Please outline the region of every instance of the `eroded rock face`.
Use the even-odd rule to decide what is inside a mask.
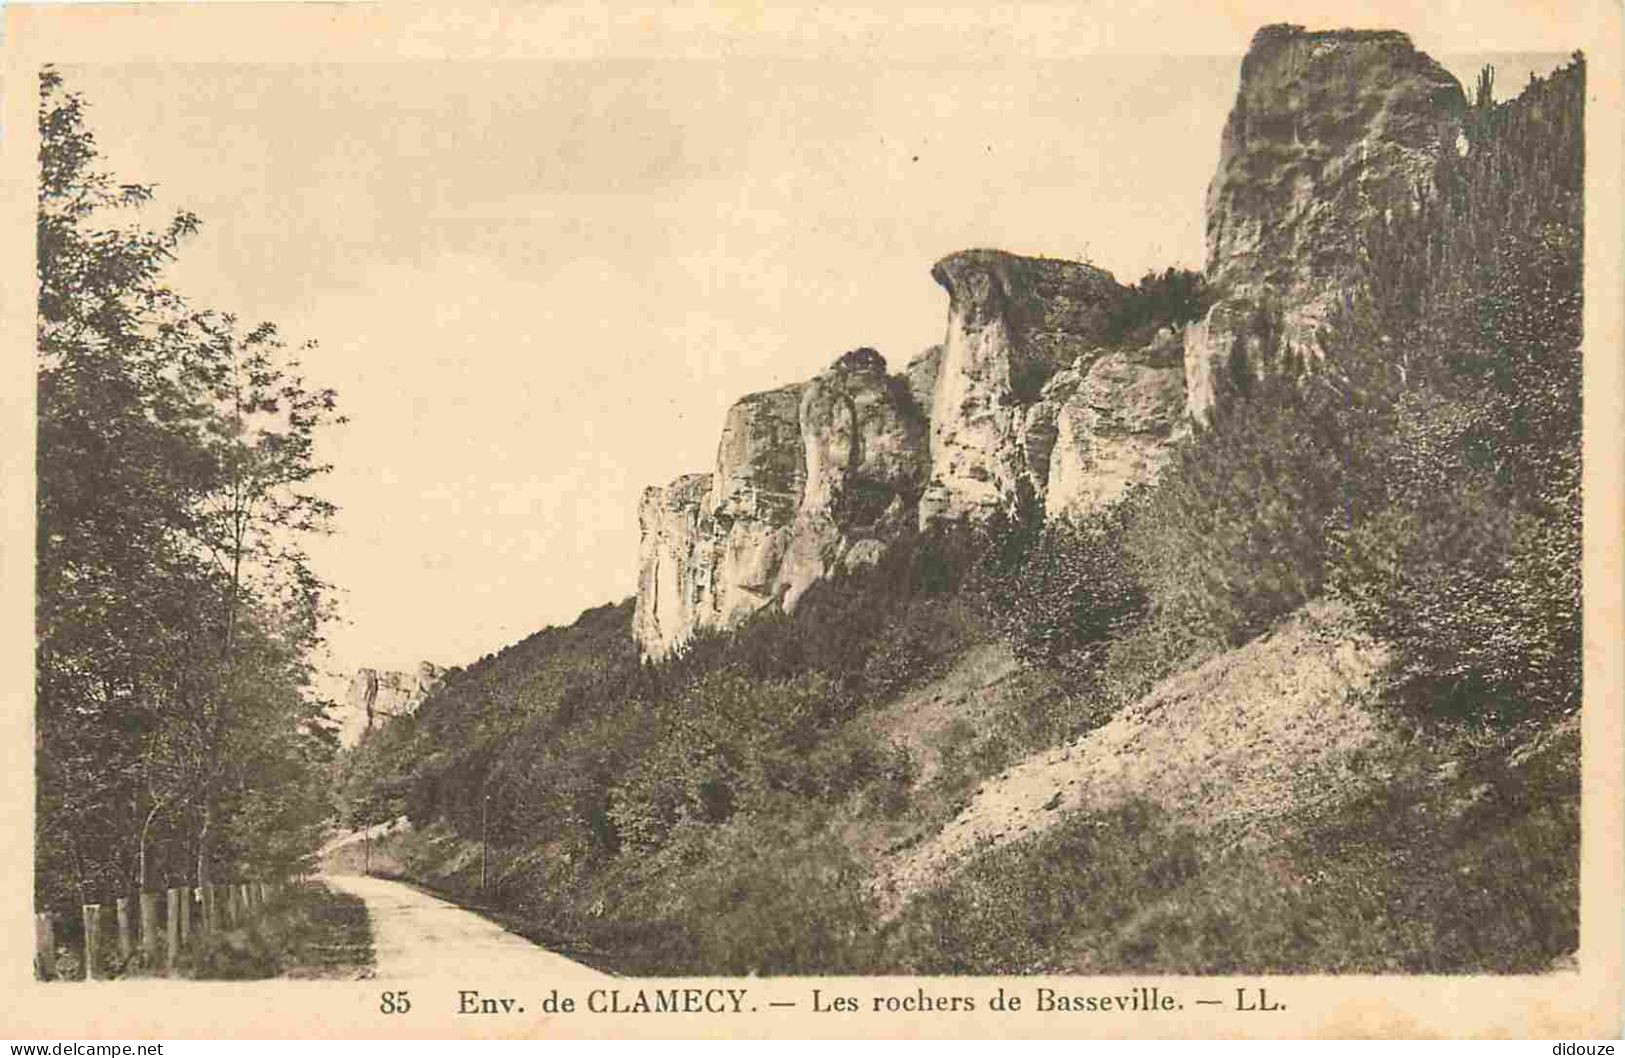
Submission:
[[[703,628],[732,626],[768,605],[792,607],[812,585],[838,571],[881,561],[891,543],[914,527],[982,521],[1004,514],[1081,518],[1117,502],[1132,485],[1155,478],[1191,421],[1206,419],[1232,379],[1318,360],[1326,326],[1360,282],[1361,237],[1371,222],[1430,193],[1441,152],[1455,148],[1465,99],[1453,77],[1398,32],[1312,32],[1277,25],[1259,31],[1243,63],[1236,101],[1223,134],[1220,164],[1209,186],[1207,280],[1220,297],[1203,319],[1132,350],[1109,347],[1110,324],[1126,293],[1109,274],[1090,265],[979,249],[951,254],[932,269],[950,299],[944,338],[893,377],[872,349],[850,352],[809,382],[747,397],[729,411],[713,473],[687,476],[644,493],[636,635],[646,656],[663,656]]]
[[[791,560],[782,572],[786,606],[792,606],[806,590],[845,560],[860,564],[872,564],[888,542],[913,523],[928,464],[927,429],[906,383],[888,375],[885,360],[872,349],[861,349],[847,354],[806,385],[800,407],[801,438],[806,457],[806,485],[794,527]]]
[[[851,351],[806,383],[745,397],[727,413],[714,471],[646,490],[640,506],[640,577],[633,632],[646,658],[664,657],[703,629],[732,627],[767,606],[793,608],[812,586],[836,573],[881,562],[892,544],[921,526],[1041,510],[1052,476],[1064,484],[1058,509],[1079,513],[1113,501],[1129,483],[1152,474],[1184,405],[1179,344],[1163,341],[1157,351],[1113,358],[1102,345],[1123,292],[1110,275],[1089,265],[979,250],[950,255],[932,270],[950,299],[945,341],[915,358],[899,375],[889,375],[885,360],[871,348]]]
[[[639,508],[640,536],[640,571],[634,618],[634,635],[646,654],[661,656],[688,638],[696,625],[702,599],[707,598],[712,574],[712,555],[707,538],[709,527],[704,515],[711,495],[712,474],[688,474],[663,487],[655,486],[644,489]]]
[[[839,568],[878,562],[888,544],[913,522],[927,467],[926,426],[904,379],[889,376],[884,358],[871,349],[847,353],[809,382],[743,398],[727,413],[714,474],[683,476],[667,487],[646,489],[640,509],[640,582],[633,632],[646,657],[663,657],[702,629],[731,627],[770,604],[793,607],[807,589]]]
[[[1456,146],[1465,99],[1458,81],[1434,60],[1415,49],[1406,34],[1389,31],[1308,32],[1296,26],[1271,26],[1257,32],[1242,65],[1238,94],[1222,136],[1220,164],[1209,186],[1207,204],[1208,282],[1224,294],[1204,320],[1187,328],[1185,354],[1190,412],[1205,420],[1231,368],[1267,372],[1288,358],[1312,365],[1320,354],[1324,326],[1358,279],[1361,229],[1384,209],[1405,208],[1418,192],[1430,194],[1439,152]]]
[[[933,403],[937,377],[939,371],[943,349],[942,345],[938,344],[930,347],[906,365],[903,374],[905,383],[922,419],[928,421]]]
[[[1045,507],[1047,517],[1079,518],[1104,509],[1122,498],[1132,485],[1152,482],[1171,455],[1174,441],[1187,429],[1185,376],[1175,336],[1167,335],[1138,351],[1110,351],[1095,360],[1059,409],[1049,465]]]
[[[387,671],[361,667],[352,680],[342,706],[340,721],[340,745],[355,746],[367,732],[383,726],[392,719],[414,713],[420,704],[443,680],[445,669],[428,662],[421,662],[415,672]]]
[[[922,527],[943,521],[985,519],[997,512],[1020,511],[1024,500],[1041,494],[1047,473],[1046,411],[1038,415],[1036,433],[1029,429],[1029,409],[1043,400],[1043,385],[1063,366],[1077,362],[1105,338],[1111,313],[1122,297],[1122,289],[1108,273],[1083,263],[1021,257],[992,250],[971,250],[949,256],[936,264],[932,274],[950,295],[947,329],[938,365],[931,409],[931,477],[919,510]]]
[[[796,385],[747,396],[734,404],[727,414],[719,446],[709,505],[705,512],[709,539],[715,546],[708,595],[701,600],[708,613],[707,623],[731,627],[780,596],[779,572],[791,540],[791,526],[806,479],[806,454],[802,446],[798,417],[803,387]]]

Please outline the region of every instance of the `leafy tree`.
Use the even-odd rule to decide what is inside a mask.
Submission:
[[[104,218],[146,203],[150,189],[120,184],[94,169],[95,142],[83,125],[79,97],[63,92],[59,75],[48,69],[41,76],[37,267],[38,281],[37,631],[40,776],[39,845],[45,865],[59,864],[84,893],[115,883],[141,855],[158,807],[173,797],[162,771],[143,761],[142,744],[186,684],[180,673],[188,636],[185,619],[208,588],[186,547],[196,500],[207,480],[196,446],[198,363],[173,329],[185,309],[161,281],[161,270],[197,220],[179,213],[162,232],[103,226]]]
[[[326,584],[312,571],[299,537],[327,530],[335,506],[310,490],[311,482],[331,468],[315,459],[315,439],[321,427],[339,420],[334,390],[309,388],[297,357],[289,355],[272,324],[263,324],[243,333],[232,316],[197,315],[191,322],[208,354],[206,379],[216,406],[202,441],[213,473],[213,487],[201,498],[195,532],[219,586],[219,649],[222,667],[235,690],[202,698],[198,730],[203,749],[199,799],[198,877],[207,882],[213,849],[219,790],[230,757],[222,751],[240,720],[239,705],[251,695],[260,673],[251,665],[240,631],[246,611],[269,607],[282,614],[283,633],[291,638],[292,657],[299,657],[318,643]]]
[[[313,457],[314,435],[333,418],[334,394],[306,386],[268,325],[239,335],[231,318],[195,310],[164,283],[163,270],[199,222],[182,212],[156,232],[131,219],[151,200],[150,187],[120,183],[97,168],[96,142],[84,123],[82,101],[50,68],[40,74],[40,178],[37,219],[38,401],[36,578],[37,882],[42,902],[110,895],[188,876],[188,858],[207,882],[216,828],[236,835],[219,854],[243,863],[253,849],[298,832],[308,841],[315,788],[305,781],[332,746],[319,707],[309,696],[308,654],[319,638],[325,586],[312,574],[296,541],[333,513],[307,486],[325,469]]]
[[[1347,516],[1347,479],[1356,469],[1360,436],[1347,417],[1335,414],[1335,392],[1315,381],[1274,373],[1256,377],[1249,372],[1246,385],[1218,403],[1212,422],[1177,449],[1173,462],[1125,531],[1125,544],[1157,622],[1181,626],[1192,640],[1222,646],[1239,644],[1320,592],[1325,581],[1325,527]]]

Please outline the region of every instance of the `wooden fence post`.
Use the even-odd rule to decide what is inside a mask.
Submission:
[[[130,960],[133,950],[130,916],[130,897],[119,897],[115,900],[118,954],[121,964],[126,963]]]
[[[84,931],[84,968],[86,980],[96,980],[96,972],[100,949],[99,929],[101,916],[101,904],[84,904],[82,908]]]
[[[166,965],[172,973],[178,960],[182,939],[182,923],[188,907],[185,897],[189,895],[183,888],[169,887],[166,896]]]
[[[159,946],[159,923],[158,904],[159,894],[155,891],[142,890],[139,895],[140,943],[144,965],[149,969],[157,967]]]
[[[45,980],[54,980],[57,976],[54,927],[53,915],[49,912],[35,914],[36,957],[39,976]]]

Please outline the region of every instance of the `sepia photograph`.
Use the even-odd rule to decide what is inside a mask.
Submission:
[[[1093,8],[1035,7],[1008,22],[944,7],[929,26],[868,9],[823,14],[842,29],[733,12],[715,32],[673,14],[607,13],[599,30],[549,9],[550,42],[483,22],[460,53],[386,5],[315,46],[254,48],[252,26],[226,51],[43,47],[12,25],[8,115],[28,114],[34,191],[33,381],[17,436],[31,450],[32,670],[13,681],[32,699],[29,788],[33,945],[8,957],[44,996],[186,995],[184,982],[311,982],[354,1001],[361,1035],[424,1032],[425,1009],[478,1035],[783,1034],[768,1015],[826,1017],[816,1034],[1094,1034],[1165,1035],[1390,1034],[1383,1016],[1315,1031],[1340,980],[1543,988],[1545,1025],[1590,1024],[1596,974],[1618,974],[1618,863],[1587,876],[1581,818],[1597,797],[1611,805],[1585,848],[1617,859],[1615,760],[1619,702],[1586,665],[1619,654],[1618,609],[1594,628],[1596,518],[1590,432],[1596,358],[1618,359],[1618,335],[1588,332],[1619,276],[1593,276],[1586,210],[1598,187],[1586,124],[1598,92],[1596,25],[1554,17],[1515,35],[1439,19],[1151,8],[1116,41]],[[1511,1002],[1476,1033],[1539,1034]],[[1583,879],[1614,895],[1586,908],[1606,947],[1582,945]],[[102,35],[166,22],[109,11]]]

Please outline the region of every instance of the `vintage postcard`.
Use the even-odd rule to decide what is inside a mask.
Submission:
[[[5,679],[8,1038],[1265,1037],[1617,1037],[1621,1026],[1620,13],[1613,4],[1180,4],[1130,6],[208,4],[10,5],[5,12]]]

